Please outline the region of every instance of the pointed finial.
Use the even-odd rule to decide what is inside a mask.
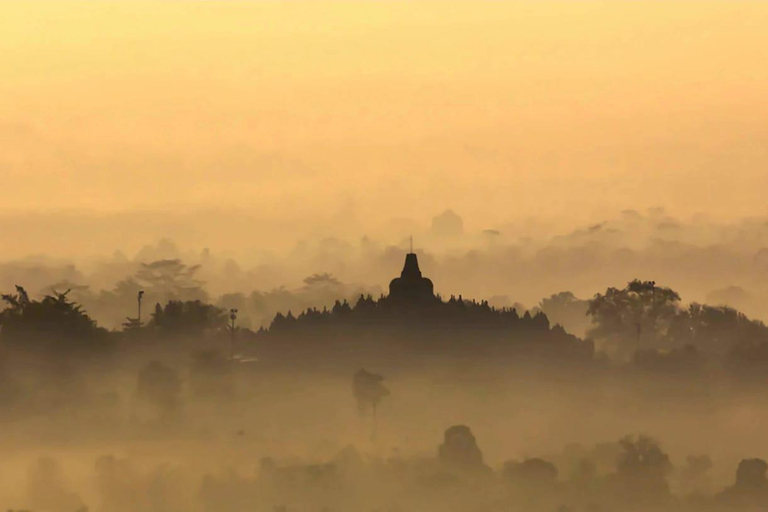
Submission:
[[[413,237],[411,234],[410,239],[410,253],[413,253]]]

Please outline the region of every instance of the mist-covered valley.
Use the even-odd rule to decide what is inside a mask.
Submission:
[[[768,2],[745,1],[614,2],[602,0],[497,1],[5,0],[0,2],[0,512],[768,512],[768,210],[765,206],[768,160]]]
[[[92,511],[506,510],[559,511],[668,510],[760,510],[768,504],[768,448],[762,428],[768,409],[763,391],[768,360],[768,329],[761,321],[763,222],[751,220],[725,226],[699,221],[677,221],[659,211],[627,212],[601,223],[536,238],[512,229],[469,230],[455,212],[442,213],[415,233],[413,259],[408,238],[332,237],[299,241],[280,256],[248,260],[162,238],[130,255],[15,258],[2,264],[3,301],[0,363],[0,397],[3,458],[0,464],[0,503],[9,510]],[[429,287],[415,296],[409,283]]]
[[[466,370],[460,362],[381,372],[372,390],[360,389],[356,371],[334,374],[268,369],[268,362],[232,362],[222,357],[186,354],[180,348],[176,353],[128,355],[107,359],[47,359],[4,353],[1,501],[17,509],[62,511],[91,510],[118,511],[389,510],[758,510],[765,505],[765,465],[768,449],[762,426],[767,416],[763,385],[734,375],[707,380],[685,374],[641,372],[631,366],[582,368],[553,363],[536,367],[515,364]]]

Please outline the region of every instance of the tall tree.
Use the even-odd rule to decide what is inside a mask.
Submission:
[[[621,356],[629,356],[638,346],[653,347],[666,341],[666,334],[679,309],[680,296],[670,288],[657,286],[654,281],[633,280],[624,289],[608,288],[604,294],[598,294],[590,301],[587,313],[592,319],[593,325],[588,331],[588,335],[596,339],[604,347]]]
[[[183,300],[205,299],[202,288],[204,282],[195,277],[201,265],[186,266],[180,259],[167,259],[147,263],[143,263],[133,278],[145,289],[165,293],[170,299]]]
[[[385,397],[390,395],[390,392],[383,384],[384,377],[362,369],[353,375],[353,392],[358,404],[359,411],[363,414],[370,408],[373,414],[373,437],[375,437],[377,428],[377,406]]]

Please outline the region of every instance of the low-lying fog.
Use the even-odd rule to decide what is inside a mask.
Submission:
[[[731,385],[703,386],[685,376],[638,379],[620,372],[549,368],[530,371],[520,367],[468,373],[455,366],[409,368],[384,375],[383,385],[389,391],[377,405],[375,416],[353,385],[353,375],[314,374],[310,372],[270,372],[257,363],[202,363],[180,353],[152,362],[138,356],[108,361],[43,361],[35,357],[5,354],[0,475],[0,502],[7,508],[69,512],[87,509],[93,511],[408,510],[697,510],[705,506],[740,509],[742,497],[732,497],[737,467],[743,459],[768,458],[768,446],[763,427],[768,417],[768,403],[759,387]],[[761,505],[768,483],[757,465],[757,483],[744,491],[748,503]],[[449,442],[446,431],[455,426],[468,426],[471,436],[459,429],[457,438]]]
[[[38,512],[445,511],[765,510],[768,505],[765,375],[768,329],[758,321],[766,315],[768,224],[762,219],[723,225],[700,220],[678,220],[656,211],[624,213],[600,223],[563,231],[522,223],[471,230],[455,212],[444,212],[423,227],[413,222],[398,235],[310,237],[270,250],[256,235],[229,254],[187,234],[159,229],[153,235],[171,235],[134,251],[117,245],[61,257],[12,257],[0,266],[0,284],[5,295],[0,351],[0,508]],[[335,301],[387,294],[389,280],[399,274],[410,242],[403,233],[412,233],[422,271],[445,301],[451,296],[479,299],[474,308],[500,308],[547,331],[557,323],[584,340],[587,356],[579,360],[498,360],[440,357],[441,336],[426,336],[436,356],[345,359],[345,354],[316,352],[292,366],[261,357],[256,330],[269,327],[275,314],[333,307]],[[237,357],[229,353],[229,312],[237,308]],[[174,307],[191,306],[173,329],[161,324]],[[485,342],[480,328],[466,338],[468,350]],[[137,328],[137,293],[144,290],[142,327]],[[76,220],[61,233],[76,233]],[[630,298],[625,310],[616,297]],[[542,327],[539,310],[550,319]],[[294,343],[288,334],[279,343]]]

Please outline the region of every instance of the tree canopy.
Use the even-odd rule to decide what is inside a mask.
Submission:
[[[41,300],[31,300],[24,288],[17,286],[17,293],[2,295],[2,299],[9,305],[0,314],[0,337],[4,343],[29,347],[43,343],[49,343],[58,348],[66,349],[81,348],[92,348],[104,346],[108,339],[108,331],[98,327],[81,306],[68,298],[69,291],[61,293],[55,292],[51,295],[47,295]]]

